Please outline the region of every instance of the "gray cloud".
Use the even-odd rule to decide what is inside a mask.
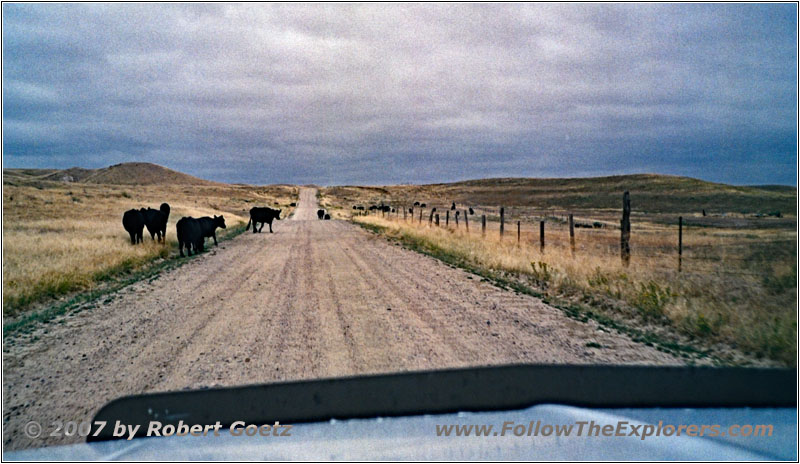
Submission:
[[[5,166],[96,167],[129,160],[151,161],[210,179],[259,183],[282,182],[351,183],[429,182],[492,176],[569,176],[651,171],[686,175],[737,183],[795,183],[797,94],[796,7],[788,4],[601,4],[279,4],[156,4],[3,4],[3,142]]]

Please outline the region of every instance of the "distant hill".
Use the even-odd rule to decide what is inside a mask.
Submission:
[[[629,191],[635,211],[650,213],[680,213],[705,211],[712,213],[766,214],[777,211],[785,215],[794,215],[797,198],[797,189],[792,187],[755,186],[736,186],[710,182],[688,177],[652,174],[636,174],[587,178],[495,178],[436,184],[362,187],[354,186],[330,187],[329,191],[334,195],[362,201],[379,201],[383,198],[404,202],[417,200],[430,203],[449,204],[453,201],[463,205],[498,205],[567,210],[619,210],[623,191]]]
[[[66,182],[80,182],[95,173],[97,170],[75,167],[63,170],[56,170],[49,174],[41,177],[42,180],[48,180]]]
[[[754,185],[749,187],[764,190],[783,192],[796,192],[797,188],[792,186],[782,185]]]
[[[151,163],[135,162],[118,164],[100,169],[88,169],[76,167],[62,170],[34,169],[3,169],[4,182],[45,181],[104,184],[137,185],[176,184],[185,185],[218,185],[218,183],[202,179]]]

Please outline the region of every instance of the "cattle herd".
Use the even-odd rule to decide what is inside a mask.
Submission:
[[[204,246],[205,238],[209,237],[213,237],[215,245],[218,245],[216,237],[216,228],[226,229],[224,217],[215,215],[213,218],[208,217],[204,217],[196,219],[191,217],[184,217],[176,223],[178,243],[180,256],[184,257],[184,247],[190,257],[192,254],[192,250],[197,254],[204,251]]]
[[[176,229],[180,256],[184,256],[184,248],[189,256],[203,252],[206,238],[213,238],[214,244],[218,244],[216,234],[217,228],[226,229],[224,216],[203,217],[202,218],[183,217],[177,222]],[[123,226],[130,236],[131,244],[143,243],[143,231],[145,226],[154,241],[166,242],[166,230],[170,212],[170,206],[166,203],[162,203],[158,210],[151,208],[132,209],[125,212],[122,219]],[[272,226],[273,220],[280,220],[281,210],[267,207],[254,207],[249,210],[250,218],[245,230],[249,230],[252,224],[253,233],[260,233],[266,223],[269,227],[269,232],[273,233]],[[354,205],[352,209],[362,211],[367,209],[371,211],[380,211],[386,213],[395,213],[399,210],[382,202],[378,205],[374,204],[366,208],[361,205]],[[330,220],[332,216],[323,209],[318,209],[317,214],[319,220]],[[416,201],[412,204],[416,207],[426,208],[427,204]],[[454,210],[456,206],[454,201],[449,209]],[[469,215],[474,214],[473,208],[469,208]],[[431,212],[431,217],[437,209],[433,208]],[[409,207],[409,213],[413,213],[414,209]],[[460,214],[456,210],[456,217]]]
[[[167,203],[163,203],[158,210],[151,208],[132,209],[124,213],[122,221],[125,230],[129,233],[132,245],[143,242],[143,230],[146,226],[152,238],[155,241],[155,236],[158,235],[158,241],[165,241],[167,223],[170,212],[170,207]]]
[[[184,257],[184,248],[189,256],[203,252],[206,238],[212,238],[217,246],[216,228],[226,229],[224,216],[215,216],[202,218],[184,217],[176,223],[176,229],[180,256]],[[125,212],[122,219],[123,226],[130,236],[131,244],[143,243],[143,230],[145,226],[154,241],[165,242],[167,224],[170,212],[170,207],[167,203],[163,203],[158,210],[151,208],[132,209]],[[252,223],[254,233],[261,232],[265,224],[269,224],[269,230],[272,234],[272,220],[280,220],[281,210],[267,207],[252,207],[250,211],[250,219],[245,230],[249,230]],[[325,219],[330,219],[329,215],[325,214]]]

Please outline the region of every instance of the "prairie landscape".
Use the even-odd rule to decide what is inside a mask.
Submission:
[[[629,176],[594,179],[492,179],[450,184],[373,187],[256,186],[213,183],[153,165],[128,163],[98,170],[4,170],[4,444],[14,449],[43,445],[17,432],[29,416],[43,421],[69,417],[89,417],[106,402],[126,394],[377,373],[518,363],[588,364],[794,366],[796,301],[795,189],[734,187],[665,176]],[[222,215],[227,219],[224,241],[193,258],[178,258],[174,225],[181,216]],[[165,201],[172,205],[165,245],[145,237],[143,244],[132,245],[121,223],[121,214],[129,208],[154,207]],[[619,256],[619,203],[623,189],[631,190],[632,204],[631,266],[622,267]],[[284,210],[272,233],[243,233],[251,206],[274,206]],[[675,217],[684,216],[683,267],[677,270]],[[576,247],[573,256],[568,237],[568,214],[573,214]],[[542,252],[538,236],[541,220],[546,226],[546,246]],[[70,443],[76,437],[47,438],[44,444]],[[500,238],[498,212],[504,206],[505,235]],[[368,210],[371,205],[391,205],[388,213]],[[332,220],[318,220],[319,209],[332,215]],[[438,227],[430,212],[437,208]]]
[[[97,458],[95,446],[59,447],[106,436],[90,434],[95,418],[141,394],[143,410],[107,422],[182,421],[298,424],[294,458],[366,460],[378,456],[377,442],[393,449],[382,458],[402,459],[415,449],[453,452],[445,458],[591,460],[702,458],[740,460],[796,458],[792,396],[798,358],[797,7],[788,3],[531,2],[509,3],[185,3],[4,3],[2,7],[3,103],[3,266],[2,421],[3,459],[64,456]],[[463,426],[490,409],[542,407],[526,412],[554,425],[554,435],[490,437],[477,446],[405,424],[396,414],[418,415],[429,426],[451,412]],[[676,424],[676,434],[565,442],[556,425],[579,419],[613,421],[615,416],[649,426],[653,419]],[[260,434],[219,447],[217,439],[178,442],[163,458],[282,459]],[[719,423],[719,408],[740,424],[774,424],[777,436],[683,436],[679,424]],[[121,443],[135,454],[111,453],[109,459],[147,458],[156,439]],[[320,419],[333,434],[304,434],[304,421]],[[369,436],[353,435],[350,418],[376,425]],[[258,391],[292,414],[281,418],[269,401],[250,401]],[[228,420],[234,410],[217,393],[249,415]]]
[[[243,231],[248,218],[247,210],[256,205],[266,205],[283,209],[284,218],[292,212],[291,202],[296,201],[297,188],[289,186],[258,187],[210,182],[148,163],[126,163],[103,169],[36,170],[8,169],[3,171],[3,308],[4,324],[37,307],[52,305],[54,301],[79,291],[84,291],[177,256],[175,224],[181,217],[225,215],[228,227],[221,235],[232,236]],[[122,214],[129,209],[145,207],[157,208],[161,202],[169,202],[171,209],[165,244],[154,242],[146,231],[143,246],[132,246],[121,222]]]

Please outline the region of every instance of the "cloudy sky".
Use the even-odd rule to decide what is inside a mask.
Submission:
[[[497,176],[568,177],[640,172],[679,174],[736,184],[797,183],[797,6],[792,4],[424,4],[355,5],[241,4],[4,4],[3,9],[3,167],[101,167],[125,161],[148,161],[213,180],[255,183],[369,184],[446,181]]]

